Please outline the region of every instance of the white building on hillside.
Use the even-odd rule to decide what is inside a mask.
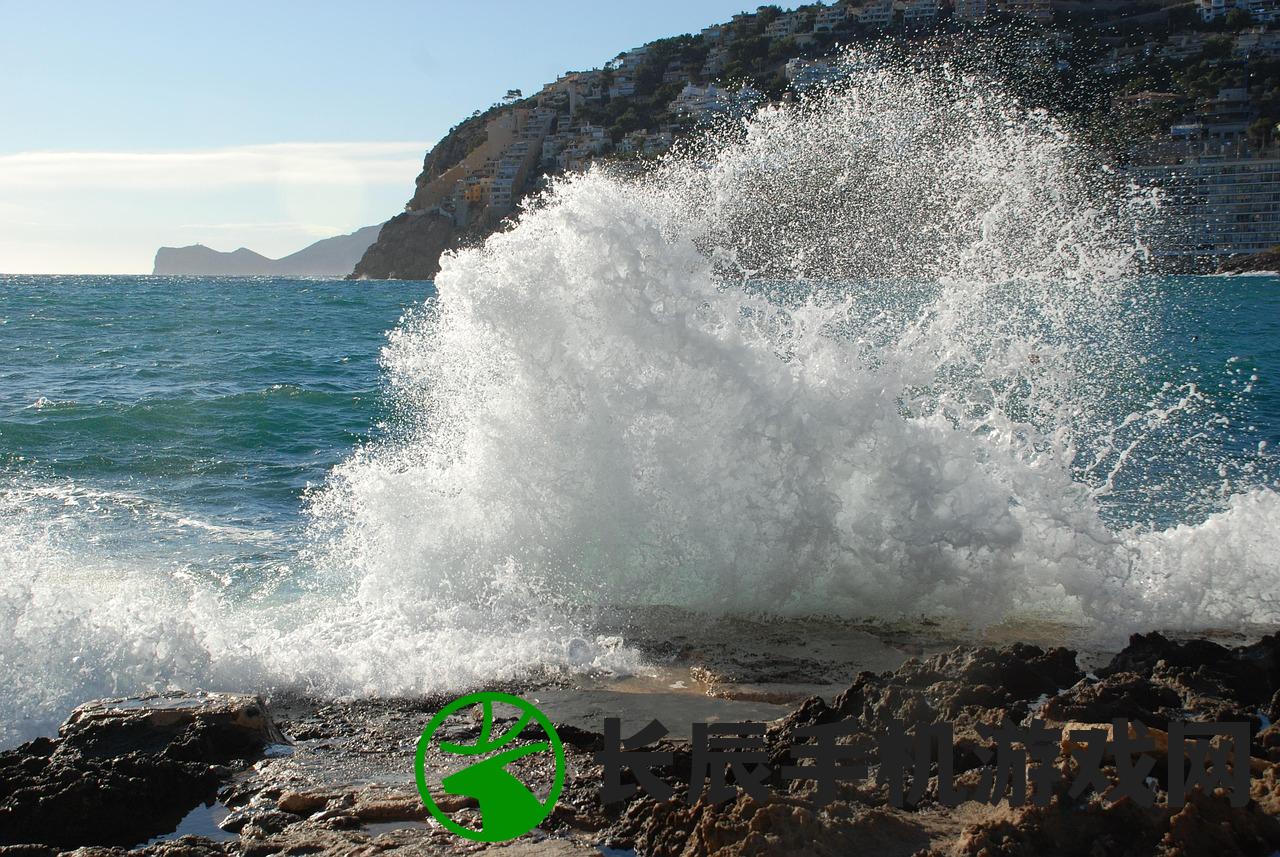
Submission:
[[[833,6],[823,8],[817,11],[814,22],[813,32],[829,32],[840,28],[846,23],[849,17],[849,8],[841,3]]]
[[[939,16],[939,0],[901,0],[901,7],[903,15],[903,23],[906,28],[916,29],[932,25]]]
[[[836,80],[840,76],[840,72],[826,61],[820,60],[811,60],[797,57],[788,61],[784,69],[785,76],[794,88],[800,91]]]
[[[869,0],[857,13],[858,22],[864,26],[878,28],[887,28],[892,25],[894,16],[893,0]]]
[[[689,83],[670,105],[671,111],[695,117],[701,117],[708,114],[726,112],[732,103],[732,97],[714,83],[703,86]]]
[[[771,39],[781,39],[792,35],[799,29],[800,16],[797,12],[784,13],[767,25],[764,32],[765,36]]]
[[[1280,244],[1280,159],[1243,157],[1228,145],[1224,153],[1182,157],[1164,162],[1139,164],[1130,170],[1144,184],[1158,188],[1163,192],[1162,221],[1154,249],[1159,256],[1191,259],[1208,256],[1216,257],[1260,252]],[[1211,142],[1206,149],[1216,148]]]

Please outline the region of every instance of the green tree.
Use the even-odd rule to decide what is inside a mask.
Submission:
[[[1228,30],[1242,30],[1252,26],[1253,22],[1252,16],[1248,10],[1240,8],[1233,8],[1226,16],[1225,24]]]
[[[1264,149],[1270,147],[1276,132],[1276,120],[1269,116],[1264,116],[1253,122],[1248,129],[1247,138],[1250,145],[1258,149]]]

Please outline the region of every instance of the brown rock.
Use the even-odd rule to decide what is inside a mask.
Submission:
[[[308,816],[322,810],[328,805],[331,795],[320,793],[305,793],[290,791],[281,795],[277,801],[277,806],[281,811],[301,816]]]

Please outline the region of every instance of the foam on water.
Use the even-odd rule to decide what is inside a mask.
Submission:
[[[1274,492],[1238,498],[1208,523],[1214,541],[1240,536],[1219,595],[1188,599],[1206,553],[1179,533],[1139,536],[1106,520],[1105,497],[1152,427],[1185,408],[1186,390],[1165,390],[1141,414],[1115,410],[1143,373],[1142,227],[1151,202],[1099,173],[1059,125],[970,80],[863,62],[853,83],[794,106],[768,109],[638,181],[596,173],[564,183],[515,229],[450,260],[438,278],[439,302],[397,332],[385,358],[406,418],[404,438],[359,455],[339,470],[317,510],[338,531],[342,567],[357,569],[362,597],[375,602],[414,593],[426,603],[475,596],[502,566],[578,601],[675,603],[717,609],[882,614],[923,611],[989,622],[1019,610],[1066,610],[1106,625],[1270,621],[1278,616],[1257,585],[1267,574],[1262,554],[1247,546],[1247,520],[1276,514]]]
[[[880,616],[931,613],[982,623],[1026,612],[1082,620],[1109,634],[1143,625],[1214,626],[1280,622],[1272,566],[1280,520],[1270,452],[1239,466],[1212,443],[1212,410],[1184,383],[1148,391],[1146,356],[1154,331],[1141,235],[1153,202],[1091,163],[1058,123],[940,65],[917,69],[851,56],[852,82],[723,129],[641,177],[597,171],[561,183],[513,229],[445,260],[433,300],[395,331],[383,358],[399,413],[396,436],[356,452],[311,499],[312,532],[289,599],[236,599],[196,579],[95,554],[91,539],[70,547],[18,498],[6,514],[0,598],[0,678],[16,690],[0,699],[0,741],[28,733],[81,697],[154,685],[301,686],[330,694],[452,690],[543,670],[636,669],[639,660],[622,642],[590,633],[594,605],[669,603],[716,610]],[[1184,523],[1162,529],[1114,502],[1118,486],[1180,507]],[[1178,469],[1161,486],[1121,484],[1138,463],[1169,454],[1207,465]]]

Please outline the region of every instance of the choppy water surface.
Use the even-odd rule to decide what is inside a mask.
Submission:
[[[1143,274],[1143,225],[1153,202],[1096,170],[1060,127],[976,83],[871,64],[848,86],[757,115],[741,129],[676,157],[642,181],[596,173],[563,184],[515,229],[448,260],[436,283],[9,277],[0,284],[0,742],[41,730],[81,697],[155,686],[301,686],[321,692],[393,693],[460,688],[543,670],[636,671],[642,664],[625,639],[593,632],[594,605],[650,603],[758,614],[937,615],[974,623],[1047,615],[1110,633],[1140,626],[1234,626],[1275,622],[1280,420],[1280,278],[1154,278]]]

